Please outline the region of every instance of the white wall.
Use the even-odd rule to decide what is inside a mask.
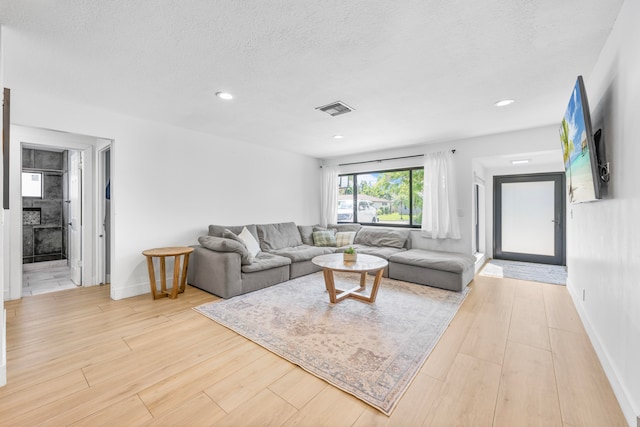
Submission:
[[[485,175],[485,190],[489,191],[492,184],[492,176],[486,176],[484,169],[476,160],[487,157],[557,150],[560,157],[561,155],[557,124],[545,127],[448,142],[411,147],[324,160],[325,164],[330,165],[416,155],[455,149],[454,163],[457,191],[458,218],[460,223],[461,239],[457,240],[448,239],[438,240],[423,238],[418,230],[412,231],[412,247],[466,253],[472,254],[473,232],[473,196],[474,170],[477,175]],[[398,168],[423,165],[424,158],[408,159],[340,167],[340,173],[347,173]],[[491,232],[486,232],[487,248],[492,247]],[[486,200],[487,209],[491,204],[491,193],[487,193]],[[486,224],[491,222],[491,211],[487,211]],[[527,168],[525,174],[537,169]]]
[[[614,28],[592,72],[584,75],[595,130],[602,126],[608,159],[611,165],[611,179],[602,201],[569,206],[574,216],[568,218],[568,286],[584,323],[630,425],[636,425],[636,416],[640,415],[640,228],[638,221],[640,209],[640,169],[637,164],[640,159],[640,121],[637,116],[640,109],[640,52],[637,45],[640,38],[640,1],[627,0],[622,7]],[[583,288],[585,292],[585,302],[581,298]]]
[[[194,244],[210,223],[227,224],[262,223],[292,220],[302,224],[318,223],[319,217],[319,198],[320,176],[319,162],[315,159],[268,149],[244,142],[229,140],[117,114],[83,105],[72,104],[60,99],[52,99],[43,94],[30,92],[27,87],[13,87],[12,92],[12,123],[107,138],[114,140],[111,153],[112,165],[111,187],[113,216],[113,257],[111,296],[116,299],[149,292],[149,279],[142,251],[153,247]]]

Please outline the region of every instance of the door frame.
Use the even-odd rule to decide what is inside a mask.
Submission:
[[[565,172],[546,173],[494,176],[494,182],[493,195],[494,199],[493,214],[494,219],[493,230],[493,258],[498,259],[558,265],[566,265],[566,195]],[[527,254],[502,251],[502,199],[501,184],[506,183],[537,182],[551,180],[554,184],[554,210],[555,234],[554,250],[555,255],[551,256],[534,254]]]
[[[110,165],[109,169],[111,170],[111,147],[112,141],[101,139],[96,143],[96,156],[95,160],[96,170],[96,185],[95,189],[96,199],[96,214],[95,221],[96,227],[95,231],[96,235],[96,248],[95,252],[96,258],[96,284],[105,284],[111,281],[106,272],[106,267],[107,249],[106,240],[112,237],[106,234],[104,226],[107,214],[111,217],[109,219],[112,225],[111,210],[107,213],[106,209],[105,194],[107,184],[106,173],[106,153],[110,152]],[[111,250],[108,256],[113,260]],[[112,244],[110,244],[108,249],[112,249]]]
[[[10,157],[10,192],[11,206],[9,220],[11,253],[10,258],[10,285],[5,291],[5,299],[11,300],[20,299],[22,294],[22,204],[20,175],[22,168],[22,146],[45,149],[54,148],[82,151],[84,161],[82,173],[83,188],[82,195],[82,263],[83,268],[82,277],[82,284],[97,284],[95,272],[94,203],[93,185],[94,181],[94,147],[98,139],[94,137],[51,130],[18,125],[11,125],[11,150],[17,154]]]

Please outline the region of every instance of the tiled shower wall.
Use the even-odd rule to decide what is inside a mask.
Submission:
[[[65,202],[66,188],[67,152],[57,152],[22,148],[22,171],[27,172],[42,172],[43,186],[42,198],[23,197],[23,263],[30,263],[66,259],[67,250],[66,233],[67,216],[65,211],[69,209]]]

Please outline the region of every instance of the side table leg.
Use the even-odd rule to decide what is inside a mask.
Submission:
[[[162,295],[166,295],[166,269],[165,256],[160,256],[160,265],[161,285],[161,289]]]
[[[153,258],[150,256],[146,256],[147,260],[148,272],[149,272],[150,284],[151,293],[154,300],[157,299],[156,292],[156,280],[154,270],[153,262]]]
[[[174,258],[174,267],[172,287],[172,291],[170,297],[172,299],[176,299],[177,297],[178,291],[180,287],[180,280],[179,276],[180,272],[180,255],[176,255]]]
[[[189,259],[190,254],[188,253],[184,255],[184,260],[183,264],[181,280],[180,285],[180,293],[184,293],[186,288],[186,283],[188,267]]]

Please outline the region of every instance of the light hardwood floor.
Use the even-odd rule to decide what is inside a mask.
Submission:
[[[152,300],[150,294],[118,301],[109,300],[109,286],[73,289],[6,302],[8,385],[0,389],[0,426],[39,425],[135,426],[140,425],[177,426],[369,426],[626,426],[624,418],[565,287],[514,280],[477,276],[467,299],[390,418],[358,400],[193,311],[191,307],[217,299],[191,286],[176,300]]]

